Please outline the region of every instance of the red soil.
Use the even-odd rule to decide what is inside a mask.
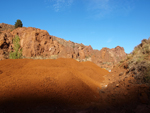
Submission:
[[[40,104],[44,103],[48,103],[52,105],[62,105],[66,106],[71,105],[79,105],[87,103],[96,102],[98,102],[100,97],[99,94],[98,89],[100,89],[100,83],[104,80],[103,76],[109,73],[106,69],[102,69],[93,63],[91,62],[81,62],[83,63],[78,62],[73,59],[67,59],[59,58],[61,59],[53,60],[52,59],[46,60],[38,60],[24,59],[10,60],[12,59],[4,60],[0,61],[0,104],[6,105],[7,107],[8,103],[10,103],[17,106],[21,103],[27,103],[27,104],[31,103],[35,103],[39,102]]]

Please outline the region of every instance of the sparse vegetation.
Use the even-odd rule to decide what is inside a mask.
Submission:
[[[15,28],[22,27],[23,26],[22,21],[18,19],[15,23]]]
[[[22,49],[20,49],[20,42],[19,44],[20,40],[20,39],[18,35],[17,34],[13,40],[14,47],[14,51],[12,52],[10,52],[9,57],[11,59],[17,59],[21,58],[22,54]]]
[[[149,66],[143,78],[145,83],[150,83],[150,68]]]
[[[138,83],[149,83],[150,85],[150,63],[149,59],[150,51],[150,40],[144,39],[143,38],[142,43],[135,47],[132,53],[127,55],[127,59],[126,60],[128,64],[130,72],[134,74],[136,76],[134,76]]]
[[[50,59],[57,59],[58,57],[58,55],[52,55],[51,54]]]
[[[32,59],[57,59],[58,57],[58,55],[54,55],[48,56],[49,55],[45,56],[38,56],[28,57],[24,57],[24,56],[21,58]]]
[[[130,58],[134,56],[132,54],[128,54],[126,60],[132,59]]]
[[[9,31],[14,30],[15,26],[6,24],[5,23],[1,23],[0,26],[0,32],[6,30],[11,30]]]
[[[137,47],[135,47],[132,53],[134,55],[138,53],[139,48]]]
[[[143,48],[142,53],[145,54],[147,53],[148,55],[150,52],[150,48],[149,44],[145,44]]]

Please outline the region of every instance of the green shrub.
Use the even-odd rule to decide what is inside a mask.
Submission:
[[[138,63],[140,63],[144,60],[142,58],[138,58],[136,61]]]
[[[15,23],[15,28],[22,27],[23,26],[22,21],[18,19]]]
[[[22,54],[22,48],[20,51],[20,42],[19,44],[20,40],[20,39],[18,35],[17,34],[13,40],[14,48],[14,52],[10,52],[9,57],[11,59],[17,59],[21,58]]]
[[[150,85],[150,66],[148,66],[146,72],[143,77],[145,83],[149,83]]]
[[[150,53],[150,45],[149,44],[145,44],[142,50],[143,54]]]
[[[132,58],[134,56],[132,54],[128,54],[126,60],[128,60]]]
[[[137,48],[139,47],[135,47],[132,53],[133,53],[133,55],[137,54],[139,49]]]

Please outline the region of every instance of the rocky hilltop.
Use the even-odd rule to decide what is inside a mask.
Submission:
[[[16,28],[15,27],[14,25],[13,25],[2,23],[0,23],[0,32],[5,30],[10,31]]]
[[[25,27],[14,29],[14,26],[2,23],[1,25],[0,23],[0,60],[9,58],[9,52],[13,51],[13,43],[12,41],[16,34],[17,35],[18,35],[20,39],[20,44],[23,51],[22,52],[23,58],[45,59],[67,58],[72,58],[77,60],[78,61],[91,61],[93,62],[102,68],[104,68],[108,70],[113,68],[113,66],[121,60],[125,59],[126,58],[126,54],[123,47],[118,46],[115,48],[110,49],[108,48],[103,48],[99,51],[100,50],[93,50],[93,49],[90,45],[86,46],[81,43],[82,44],[75,43],[69,40],[69,41],[50,35],[49,34],[46,30],[42,30],[35,28],[29,27],[27,28]]]

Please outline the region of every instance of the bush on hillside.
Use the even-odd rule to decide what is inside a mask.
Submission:
[[[22,27],[23,26],[22,21],[18,19],[15,23],[15,28]]]
[[[11,59],[17,59],[21,58],[22,54],[22,48],[20,51],[20,42],[19,44],[20,40],[20,39],[18,35],[17,34],[13,40],[14,48],[13,47],[14,51],[15,52],[10,52],[9,57]]]
[[[146,73],[145,73],[143,78],[145,83],[149,83],[150,85],[150,67],[148,67],[146,71]]]

